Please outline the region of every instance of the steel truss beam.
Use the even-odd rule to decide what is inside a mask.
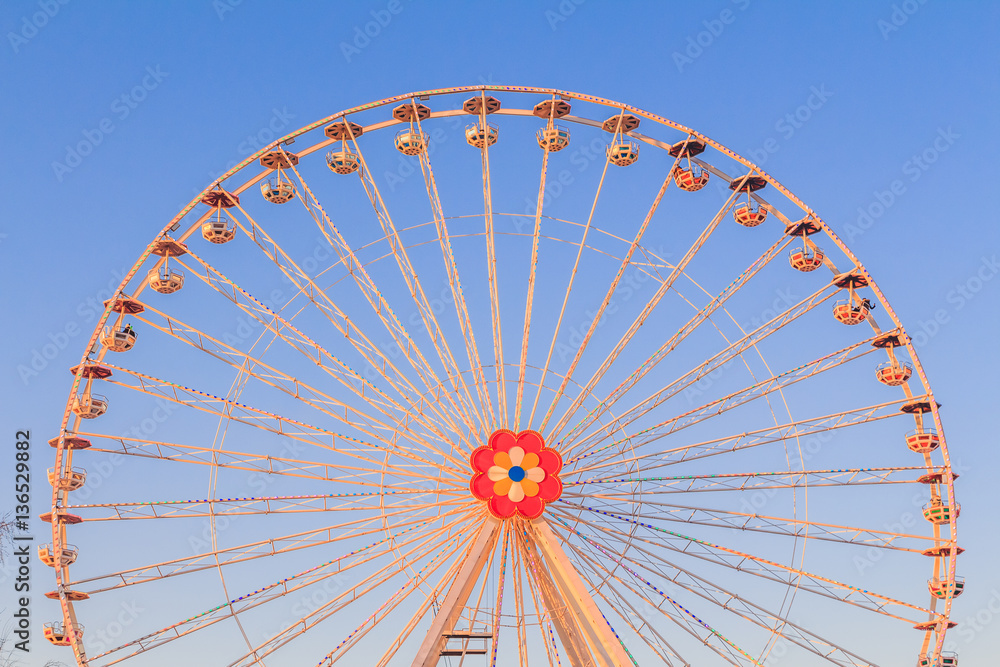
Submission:
[[[565,607],[570,613],[579,633],[586,642],[592,656],[579,663],[580,667],[592,664],[604,667],[632,667],[632,662],[624,648],[592,598],[586,586],[560,545],[558,538],[544,518],[532,520],[528,548],[536,548],[542,558],[538,559],[539,573],[545,572],[544,576],[551,580],[561,600],[552,600],[553,608]],[[576,629],[565,624],[565,618],[552,614],[560,636],[573,633]]]
[[[478,581],[484,567],[496,545],[501,527],[500,521],[490,518],[482,528],[464,564],[456,577],[412,662],[412,667],[433,667],[438,664],[439,658],[447,640],[446,636],[452,633],[469,597]]]
[[[558,538],[546,521],[540,518],[531,522],[523,535],[521,544],[526,560],[539,587],[549,620],[554,624],[572,667],[631,667],[632,663],[623,646],[597,606],[583,581],[561,547]],[[481,531],[440,607],[412,663],[412,667],[433,667],[437,665],[448,636],[452,634],[470,596],[480,579],[483,569],[496,547],[501,530],[501,522],[490,518]]]

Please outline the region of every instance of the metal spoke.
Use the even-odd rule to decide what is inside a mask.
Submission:
[[[782,616],[750,601],[733,592],[719,586],[672,561],[668,561],[642,545],[657,546],[655,542],[644,539],[638,545],[632,536],[618,532],[619,538],[628,540],[630,552],[639,552],[645,559],[628,558],[629,563],[635,568],[677,586],[713,604],[721,609],[755,625],[771,635],[778,636],[834,664],[856,666],[868,665],[872,663],[788,620]],[[671,577],[662,570],[662,565],[678,573]],[[607,549],[601,548],[598,552],[607,556]],[[586,538],[588,545],[599,546],[592,543],[592,538]],[[613,532],[613,528],[603,527],[604,531]],[[767,656],[763,654],[759,659],[764,662]],[[611,574],[607,567],[601,566],[604,571]],[[622,581],[616,575],[614,581]],[[620,560],[616,554],[615,563]]]
[[[221,419],[241,423],[342,455],[378,466],[383,465],[369,457],[380,449],[384,457],[385,449],[364,440],[311,425],[197,390],[189,388],[145,374],[111,365],[106,366],[111,369],[129,377],[133,383],[107,378],[105,382],[180,404],[217,416]],[[401,448],[394,448],[394,452],[405,458],[431,467],[435,466],[434,462]],[[395,472],[405,472],[405,468],[392,464],[384,464]],[[348,469],[369,470],[374,468],[353,468],[347,465]]]
[[[880,613],[907,622],[914,622],[888,609],[900,608],[926,614],[932,613],[928,609],[838,581],[834,579],[782,564],[760,557],[689,536],[621,515],[602,511],[601,515],[670,537],[662,542],[663,546],[679,552],[684,552],[739,571],[773,580],[787,585],[788,581],[780,576],[780,572],[800,578],[796,585],[801,589]],[[686,549],[672,546],[674,541],[697,546]],[[561,521],[566,528],[570,529],[567,523]]]
[[[247,212],[241,209],[248,222],[249,229],[237,221],[244,233],[253,238],[258,246],[296,287],[299,292],[306,296],[372,366],[399,391],[404,388],[409,391],[402,394],[410,400],[418,402],[421,394],[409,379],[397,369],[394,364],[341,309],[280,247]],[[371,306],[382,320],[390,334],[420,377],[427,391],[434,394],[433,398],[445,401],[455,407],[451,392],[442,391],[440,383],[380,292],[368,278],[363,291]],[[367,273],[351,252],[350,261],[346,263],[354,275],[367,277]],[[461,435],[463,432],[445,411],[444,416],[454,432]],[[223,283],[230,283],[235,293],[237,286],[226,278]],[[206,270],[210,268],[206,261],[199,260]],[[467,416],[463,415],[461,419],[470,426]],[[213,275],[221,276],[218,272],[212,271]],[[196,259],[200,258],[189,252]],[[411,355],[416,355],[416,361]]]
[[[586,510],[600,515],[618,519],[624,515],[601,508],[606,507],[616,508],[619,503],[627,505],[646,505],[664,510],[655,514],[644,514],[635,510],[628,516],[635,520],[663,521],[732,529],[744,532],[758,532],[796,538],[828,541],[845,544],[919,553],[928,547],[924,544],[912,547],[898,546],[895,542],[933,540],[928,536],[912,535],[868,528],[840,525],[799,519],[670,504],[651,500],[633,500],[625,498],[617,498],[612,502],[596,506],[590,506],[568,501],[559,502],[579,510]]]
[[[650,222],[670,184],[677,161],[668,172],[654,200],[622,260],[616,274],[609,287],[570,365],[560,386],[557,390],[540,426],[543,431],[552,415],[589,342],[597,328],[612,298],[625,271],[630,265],[633,257]],[[578,407],[579,397],[567,411],[567,415],[574,413]],[[552,430],[555,440],[561,430],[561,420]],[[587,395],[589,384],[580,395]],[[658,301],[662,294],[653,297]],[[675,266],[674,273],[679,270]],[[595,196],[594,207],[597,201]]]
[[[792,370],[778,374],[743,388],[724,397],[698,407],[644,429],[638,435],[654,432],[658,435],[670,434],[777,391],[872,353],[873,349],[864,347],[871,340],[865,340],[824,356],[815,359]],[[618,446],[623,441],[612,441],[569,459],[570,464]],[[654,405],[647,407],[644,413],[652,410],[655,406],[669,398],[664,389]],[[595,439],[591,436],[579,444],[583,446]]]
[[[570,549],[575,553],[581,564],[586,564],[595,573],[604,572],[607,576],[599,593],[617,613],[627,619],[627,615],[621,613],[601,590],[608,589],[642,621],[640,628],[631,627],[667,664],[671,664],[669,658],[661,654],[642,633],[642,628],[646,628],[656,636],[658,642],[668,648],[684,665],[689,664],[654,627],[653,623],[648,620],[625,599],[623,590],[640,599],[669,620],[681,630],[692,637],[729,664],[737,665],[727,645],[717,646],[710,641],[714,635],[711,630],[704,634],[706,627],[693,614],[650,584],[639,587],[634,583],[639,577],[632,577],[630,581],[624,580],[591,554],[604,558],[608,557],[606,551],[587,541],[583,541],[591,553],[585,552],[578,546],[570,544]],[[621,585],[623,591],[617,590],[612,581]],[[654,595],[661,599],[656,602]]]
[[[361,161],[362,167],[359,172],[363,186],[373,210],[381,225],[394,257],[423,322],[427,333],[430,337],[440,360],[444,366],[452,390],[444,395],[462,416],[465,423],[470,429],[474,429],[471,412],[473,403],[470,391],[464,381],[412,264],[399,232],[386,207],[378,187],[367,166],[362,149],[356,140],[352,136],[351,141]],[[476,413],[481,426],[483,422],[483,414]]]
[[[655,451],[636,454],[633,461],[639,462],[635,472],[646,473],[661,468],[689,461],[755,447],[827,433],[840,429],[906,415],[898,409],[905,401],[899,400],[844,411],[810,419],[788,422],[778,425],[700,442]],[[585,465],[574,467],[577,473],[605,471],[620,464],[613,458],[608,456],[600,459],[594,459]],[[637,447],[649,444],[666,436],[655,432],[646,437],[639,436],[633,440]]]
[[[102,587],[85,591],[92,596],[104,592],[242,562],[268,558],[280,554],[334,543],[340,541],[384,532],[383,516],[365,518],[349,530],[342,524],[261,540],[232,547],[217,549],[192,556],[170,560],[73,581],[70,586],[75,587],[85,584],[96,584]],[[440,519],[433,517],[405,521],[393,526],[398,529],[423,526]],[[386,537],[375,544],[379,544],[392,540]]]
[[[591,229],[599,198],[603,188],[609,166],[611,160],[604,160],[601,177],[594,195],[587,221],[582,233],[573,267],[570,273],[566,289],[549,348],[545,363],[542,367],[542,373],[528,422],[533,424],[536,412],[545,384],[545,378],[549,369],[567,307],[584,251],[587,246],[587,239]]]
[[[715,230],[728,210],[736,193],[734,192],[678,263],[674,267],[626,332],[584,386],[584,388],[552,429],[556,440],[576,412],[581,406],[583,398],[591,393],[594,387],[620,355],[625,347],[685,270],[698,252]],[[630,258],[653,214],[664,194],[671,180],[673,167],[664,182],[626,258]],[[619,271],[588,333],[592,334],[603,310],[609,301],[627,265],[625,261]],[[576,362],[583,350],[583,344],[577,354]],[[542,423],[547,423],[549,415]]]
[[[707,633],[701,636],[693,633],[705,645],[716,649],[717,654],[725,658],[720,650],[724,650],[729,654],[730,658],[737,659],[735,652],[750,660],[753,664],[762,667],[749,653],[737,645],[711,625],[665,592],[624,562],[620,555],[615,554],[594,540],[577,530],[572,531],[598,553],[614,563],[641,584],[661,597],[677,612],[676,616],[681,619],[693,629],[699,628]],[[712,647],[710,643],[713,638],[722,644],[717,647]],[[578,548],[574,548],[575,553],[582,556],[581,552]],[[733,664],[739,664],[732,660],[726,659]],[[607,570],[601,565],[601,569]]]
[[[68,505],[66,510],[89,510],[98,508],[113,510],[108,515],[82,518],[84,522],[118,520],[193,518],[247,515],[262,515],[313,512],[357,512],[368,511],[381,512],[386,517],[407,512],[417,512],[451,505],[464,504],[464,494],[440,492],[436,495],[453,496],[448,500],[437,498],[418,504],[407,498],[391,503],[385,501],[386,496],[428,495],[432,492],[421,490],[388,490],[390,491],[365,493],[211,499],[186,501],[165,501],[141,503],[109,503],[89,505]],[[364,500],[370,501],[369,507],[360,503]],[[206,510],[196,509],[204,505]]]
[[[371,630],[406,598],[415,591],[417,586],[425,581],[445,563],[447,559],[459,551],[462,547],[470,542],[472,538],[460,539],[457,535],[448,539],[433,558],[377,609],[374,613],[369,616],[339,644],[320,661],[320,665],[331,665],[338,661],[347,651]],[[446,577],[442,577],[441,587]],[[316,622],[323,619],[319,617]]]
[[[347,403],[332,396],[257,358],[251,356],[151,307],[147,309],[163,318],[162,325],[140,315],[136,319],[148,325],[209,354],[248,376],[277,389],[349,427],[357,429],[373,440],[377,440],[387,447],[394,447],[401,431],[411,440],[430,450],[437,452],[454,464],[461,465],[450,453],[439,450],[431,443],[436,434],[424,435],[415,431],[398,416],[389,415],[394,424],[387,424]],[[364,398],[364,392],[355,392],[360,398]]]
[[[912,471],[925,471],[926,467],[918,466],[844,469],[705,474],[701,475],[601,477],[566,483],[567,488],[588,484],[597,485],[609,485],[620,490],[612,491],[603,489],[592,493],[564,493],[564,497],[588,497],[609,498],[628,497],[635,494],[634,485],[642,485],[643,493],[657,494],[728,491],[741,491],[850,486],[880,484],[914,484],[920,482],[912,477]],[[898,473],[911,473],[908,478],[896,479]]]
[[[502,324],[499,310],[500,306],[499,285],[497,275],[497,263],[493,207],[492,181],[490,169],[489,148],[489,141],[484,141],[481,150],[482,173],[484,192],[484,216],[486,243],[486,255],[491,315],[491,324],[496,374],[497,398],[497,407],[500,415],[505,419],[508,414],[502,329]],[[480,94],[481,105],[480,122],[486,128],[486,97],[484,89]],[[490,429],[496,428],[495,416]]]
[[[619,429],[630,424],[644,416],[670,398],[722,366],[727,362],[740,356],[745,351],[784,326],[804,315],[836,293],[824,287],[792,307],[738,340],[731,343],[725,348],[650,396],[638,402],[632,407],[617,416],[612,422],[595,433],[583,435],[585,427],[593,423],[596,409],[589,414],[568,433],[564,442],[571,443],[570,452],[580,447],[585,447],[587,442],[592,440],[602,432]],[[872,338],[862,342],[871,342]]]
[[[394,418],[406,428],[411,420],[424,426],[443,441],[447,440],[441,429],[432,420],[432,414],[451,427],[451,432],[455,433],[455,423],[447,413],[440,410],[438,400],[444,392],[439,386],[422,395],[410,381],[398,371],[389,359],[359,331],[354,328],[349,319],[337,320],[327,309],[323,312],[406,403],[410,409],[395,400],[358,374],[345,363],[299,331],[284,318],[261,303],[230,279],[193,253],[188,253],[205,268],[205,275],[194,272],[196,276],[297,351],[360,398],[390,418]],[[295,281],[294,274],[286,273],[290,280]],[[323,309],[313,296],[311,302]],[[462,431],[457,431],[458,437],[462,437]]]
[[[662,345],[638,368],[627,374],[625,379],[601,402],[595,411],[587,415],[586,421],[580,428],[585,428],[612,408],[619,400],[682,342],[714,314],[723,307],[727,300],[743,287],[781,251],[785,249],[790,242],[791,238],[784,238],[777,241],[770,247],[728,286],[692,317],[669,339]],[[566,436],[571,437],[572,432]]]
[[[240,614],[295,591],[369,562],[391,552],[392,550],[377,551],[373,554],[369,554],[366,547],[296,574],[264,587],[254,592],[200,613],[190,618],[121,645],[94,656],[94,660],[134,647],[130,653],[105,664],[111,665],[137,654],[146,652],[226,619]],[[418,557],[436,546],[434,539],[438,534],[447,531],[450,526],[443,526],[430,533],[409,537],[399,546],[410,546],[410,553]],[[386,580],[398,575],[399,563],[394,561],[386,564],[324,606],[332,605],[358,590],[366,583],[387,572]],[[380,541],[369,546],[381,545],[386,542]],[[342,563],[348,558],[352,559],[346,566]],[[399,538],[411,528],[394,537]],[[359,598],[355,596],[348,603]]]
[[[418,155],[431,208],[438,234],[452,297],[456,310],[457,317],[465,344],[468,360],[474,377],[480,408],[477,414],[484,432],[496,423],[483,369],[458,271],[457,265],[430,159],[430,150],[424,150]],[[411,100],[418,131],[423,133],[419,115],[416,111],[416,100]],[[487,150],[488,141],[484,141],[483,152]]]

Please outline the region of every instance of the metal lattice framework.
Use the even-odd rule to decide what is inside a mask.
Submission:
[[[143,252],[106,306],[78,366],[55,447],[50,543],[38,554],[55,572],[62,618],[45,629],[51,643],[71,647],[78,665],[163,664],[196,655],[203,664],[400,664],[578,665],[687,664],[763,665],[786,655],[798,664],[868,665],[904,659],[928,666],[957,665],[942,649],[958,593],[955,479],[932,391],[908,335],[868,271],[820,217],[758,167],[694,130],[630,106],[578,93],[539,88],[478,86],[406,94],[343,111],[280,138],[223,174],[169,222]],[[94,630],[127,599],[151,610],[110,631]]]

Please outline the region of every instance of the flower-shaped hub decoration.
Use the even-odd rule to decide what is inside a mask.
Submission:
[[[531,519],[536,518],[542,514],[545,504],[558,499],[562,492],[562,484],[558,476],[562,466],[562,459],[558,452],[545,446],[542,436],[535,431],[526,430],[516,434],[508,429],[500,429],[491,434],[487,445],[479,447],[472,452],[470,460],[474,473],[470,485],[471,492],[476,498],[486,501],[490,514],[502,520],[517,515]]]

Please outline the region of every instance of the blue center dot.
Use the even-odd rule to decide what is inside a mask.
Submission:
[[[521,482],[525,477],[525,472],[523,468],[519,466],[513,466],[509,469],[508,474],[510,479],[515,482]]]

